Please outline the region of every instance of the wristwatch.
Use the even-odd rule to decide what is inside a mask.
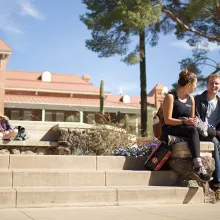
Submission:
[[[186,125],[185,124],[186,119],[182,119],[182,125]]]

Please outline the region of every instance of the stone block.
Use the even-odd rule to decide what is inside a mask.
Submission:
[[[95,170],[96,168],[96,157],[94,156],[78,156],[58,155],[11,155],[10,158],[10,169],[82,169]]]
[[[10,170],[6,170],[0,169],[0,187],[12,187],[12,171]]]
[[[9,187],[0,187],[0,208],[14,208],[16,205],[16,192],[13,188]]]
[[[0,155],[0,169],[8,169],[9,167],[9,155]]]
[[[67,206],[98,206],[109,205],[107,206],[117,205],[117,196],[116,189],[109,188],[105,187],[74,187],[50,188],[52,187],[46,188],[29,188],[25,187],[21,188],[16,187],[17,193],[17,208],[24,207],[44,207]]]
[[[204,196],[201,188],[190,188],[168,187],[155,187],[151,186],[153,187],[118,187],[116,188],[118,192],[118,204],[120,205],[151,204],[173,204],[194,203],[204,203]]]
[[[176,157],[186,158],[187,157],[191,157],[191,153],[188,147],[188,146],[187,142],[181,142],[174,144],[172,147],[172,153],[171,157],[173,158]],[[201,153],[207,153],[207,152],[211,153],[214,149],[214,144],[211,142],[200,142],[200,149]]]
[[[177,183],[177,175],[175,172],[171,171],[106,171],[106,185],[109,186],[146,186],[150,185],[159,186],[167,186],[176,185]]]
[[[55,187],[61,187],[82,186],[105,186],[105,173],[104,171],[100,171],[78,170],[79,171],[71,170],[41,170],[34,170],[28,169],[26,170],[14,170],[13,173],[13,186],[16,187],[50,187],[48,186]]]
[[[144,164],[147,158],[148,157],[142,156],[138,157],[132,156],[97,156],[97,170],[144,170]]]

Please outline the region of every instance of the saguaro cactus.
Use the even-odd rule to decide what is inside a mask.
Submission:
[[[104,115],[104,80],[101,80],[100,89],[100,114],[103,115]]]
[[[125,128],[128,128],[129,126],[129,115],[127,114],[125,114],[124,120],[124,124]]]

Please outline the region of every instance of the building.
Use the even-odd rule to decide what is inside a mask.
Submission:
[[[89,75],[84,75],[81,77],[75,74],[56,74],[49,71],[39,72],[12,70],[7,70],[6,66],[12,52],[12,49],[4,42],[0,39],[0,74],[1,78],[0,96],[1,100],[4,100],[0,106],[1,110],[12,120],[43,121],[75,122],[86,123],[92,123],[100,119],[99,111],[100,109],[100,88],[92,84]],[[131,117],[138,118],[140,114],[140,96],[115,95],[105,92],[104,108],[113,121],[117,119],[120,111],[120,118],[123,118],[125,114],[129,114]],[[147,102],[149,106],[158,108],[163,99],[163,93],[164,85],[158,83],[149,94],[147,98]]]

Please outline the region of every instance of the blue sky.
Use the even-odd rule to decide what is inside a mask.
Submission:
[[[89,50],[85,46],[85,40],[90,38],[90,33],[84,24],[79,20],[79,16],[85,13],[86,7],[78,0],[0,0],[0,37],[12,47],[13,53],[7,67],[9,69],[18,70],[37,71],[42,72],[46,70],[56,73],[69,73],[81,75],[88,74],[91,76],[91,82],[95,85],[99,86],[102,78],[105,82],[105,90],[116,95],[121,88],[124,94],[133,95],[140,95],[139,69],[139,65],[129,66],[122,62],[120,56],[108,58],[98,58],[97,54]],[[191,51],[187,44],[183,41],[179,41],[172,35],[167,36],[161,36],[159,43],[156,47],[147,46],[146,50],[147,88],[148,92],[159,82],[169,87],[177,80],[180,69],[178,61],[191,55]],[[219,62],[219,47],[213,43],[210,47],[209,57]],[[209,67],[203,67],[203,74],[207,76],[213,69]]]

